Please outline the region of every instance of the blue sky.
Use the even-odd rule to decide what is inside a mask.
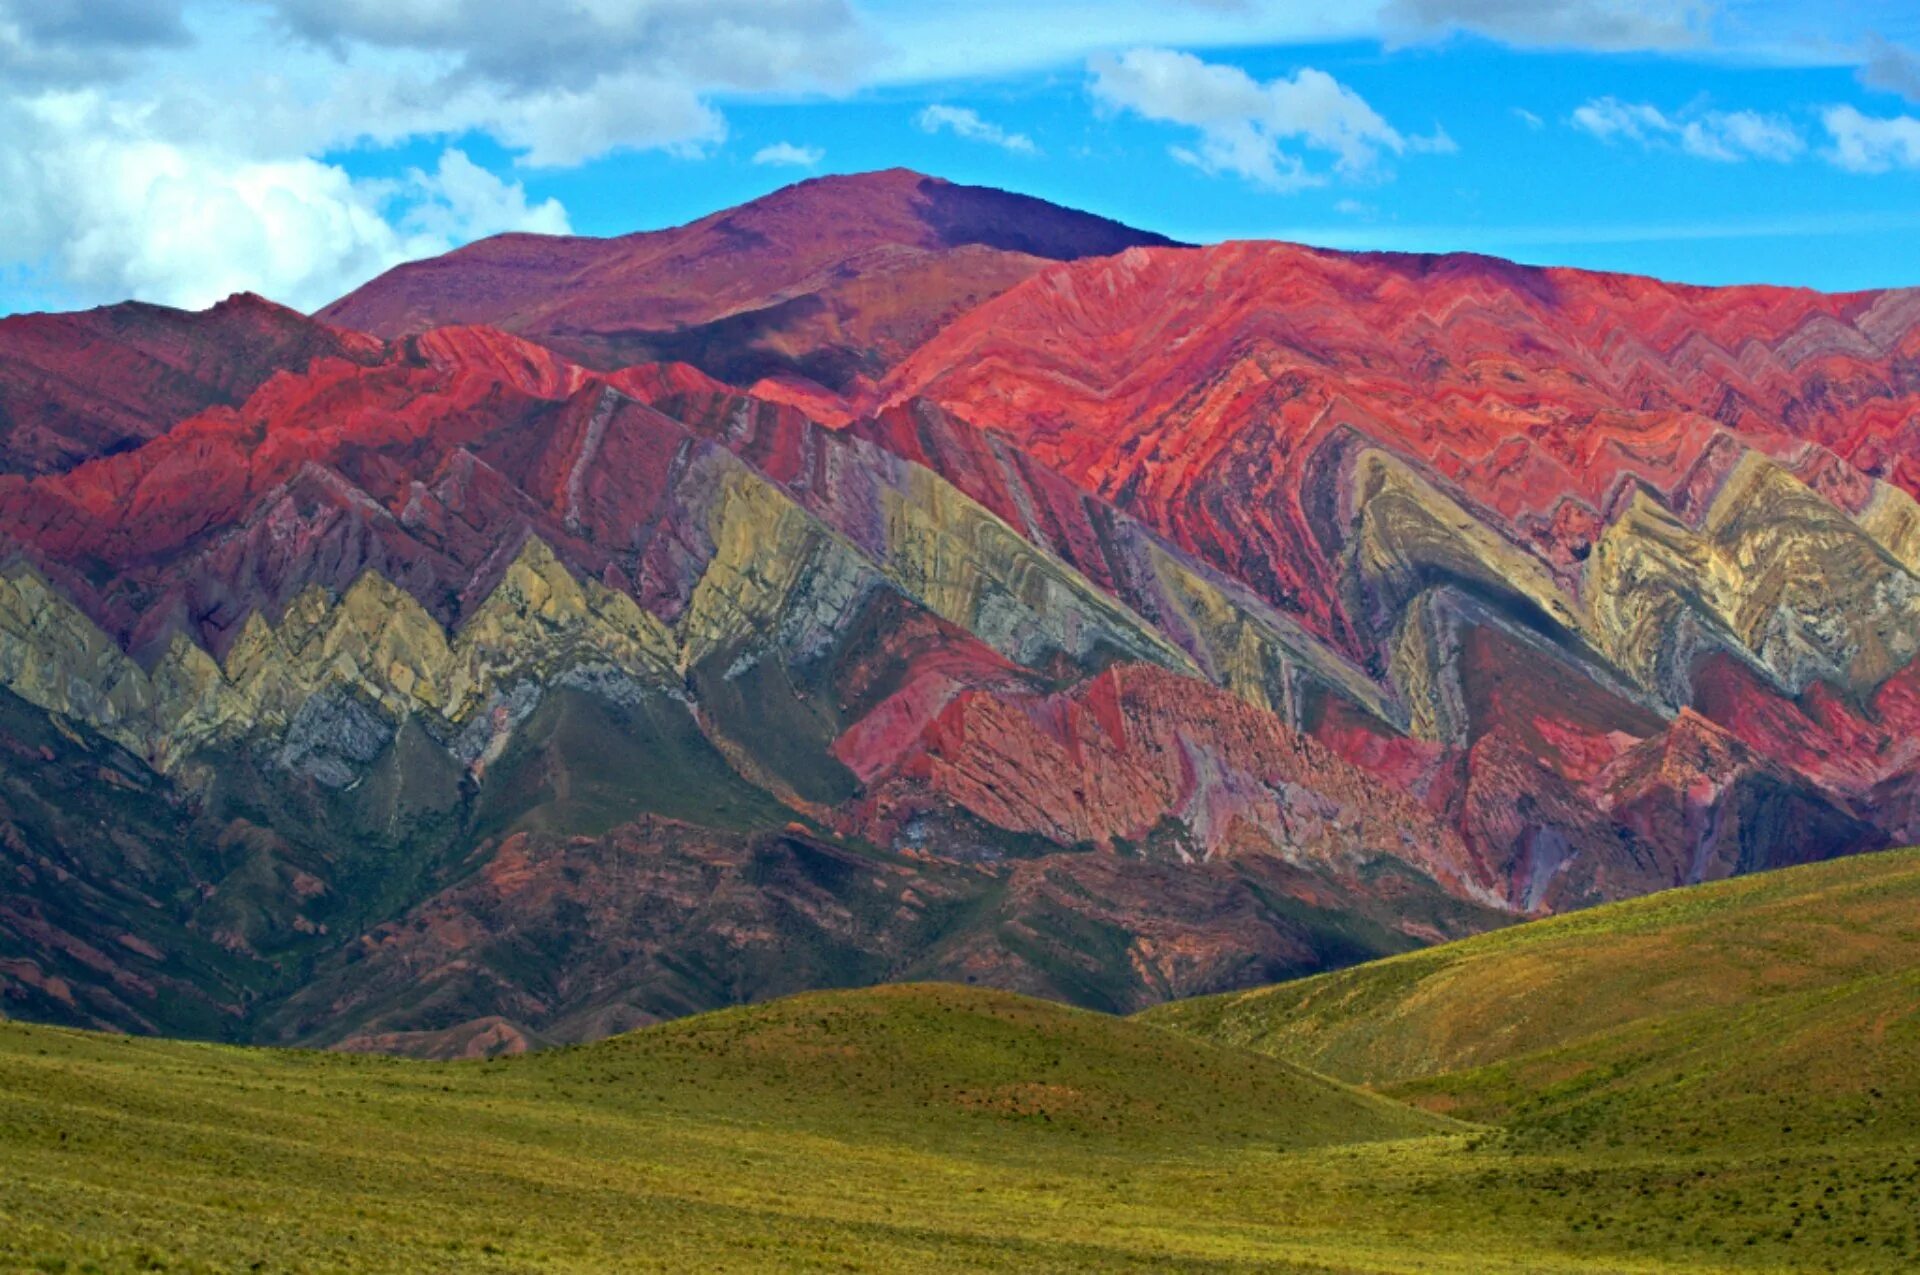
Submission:
[[[1752,0],[1371,0],[1335,7],[1249,0],[988,0],[968,6],[874,0],[522,0],[510,9],[480,0],[0,0],[0,311],[85,305],[131,297],[198,306],[243,286],[311,308],[397,261],[510,228],[606,235],[676,224],[810,175],[897,166],[1026,192],[1196,241],[1268,236],[1357,249],[1462,250],[1710,283],[1774,282],[1840,289],[1920,283],[1920,12],[1898,3],[1787,4]]]

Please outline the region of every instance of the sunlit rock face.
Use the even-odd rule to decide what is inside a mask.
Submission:
[[[506,237],[394,274],[327,312],[377,329],[366,337],[245,300],[199,316],[99,313],[0,331],[0,394],[71,345],[115,350],[15,436],[54,441],[0,477],[0,872],[0,1007],[32,1016],[129,1028],[441,1053],[525,1048],[801,987],[922,976],[970,978],[1114,1009],[1328,967],[1553,910],[1920,837],[1920,469],[1914,462],[1920,310],[1909,295],[1699,289],[1466,258],[1356,257],[1267,244],[1189,250],[1047,206],[885,173],[811,184],[677,231],[605,242]]]
[[[1616,758],[1639,741],[1663,740],[1690,709],[1728,732],[1841,821],[1806,839],[1825,851],[1871,844],[1861,825],[1898,834],[1875,792],[1911,766],[1898,687],[1916,653],[1914,491],[1920,489],[1919,299],[1910,291],[1830,296],[1780,288],[1703,289],[1464,257],[1355,256],[1261,243],[1203,249],[1141,249],[1048,270],[950,325],[898,367],[880,391],[881,421],[938,413],[1094,495],[1248,590],[1375,684],[1383,726],[1338,714],[1319,734],[1354,758],[1384,760],[1427,783],[1479,855],[1514,865],[1508,898],[1518,906],[1554,906],[1648,887],[1641,841],[1676,841],[1651,859],[1689,874],[1724,870],[1681,825],[1619,818]],[[1528,795],[1561,813],[1537,818],[1503,804]],[[1419,749],[1383,744],[1399,732],[1432,746],[1423,769]]]

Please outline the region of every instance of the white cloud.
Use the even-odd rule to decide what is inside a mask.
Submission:
[[[1715,5],[1703,0],[1387,0],[1379,17],[1387,34],[1403,39],[1427,39],[1466,31],[1522,47],[1567,48],[1609,52],[1682,49],[1708,44]]]
[[[1428,138],[1407,137],[1387,123],[1362,97],[1324,72],[1309,67],[1263,83],[1232,65],[1205,62],[1192,54],[1163,49],[1143,48],[1091,60],[1092,93],[1106,106],[1196,130],[1194,145],[1173,147],[1174,157],[1210,173],[1231,172],[1268,189],[1285,192],[1325,183],[1325,175],[1311,170],[1289,144],[1332,154],[1335,172],[1350,179],[1377,175],[1382,154],[1400,155],[1410,151],[1451,152],[1457,148],[1443,130]]]
[[[1823,113],[1822,122],[1832,142],[1822,155],[1839,168],[1858,173],[1880,173],[1895,168],[1920,168],[1920,120],[1910,116],[1878,118],[1865,115],[1849,104],[1830,108]]]
[[[783,141],[760,148],[752,157],[752,162],[757,165],[802,167],[809,168],[816,166],[824,159],[824,152],[820,147],[796,145]]]
[[[1606,143],[1628,142],[1649,148],[1672,146],[1697,157],[1725,163],[1756,159],[1787,163],[1805,151],[1805,140],[1788,120],[1751,111],[1696,111],[1671,115],[1649,104],[1623,102],[1611,96],[1591,100],[1572,112],[1572,126]]]
[[[132,297],[197,308],[235,291],[253,290],[300,308],[313,308],[402,260],[444,251],[457,242],[507,229],[565,231],[566,215],[554,200],[529,206],[523,187],[493,177],[456,150],[444,153],[434,173],[415,172],[400,183],[357,182],[338,166],[301,156],[259,160],[200,145],[183,145],[154,132],[147,113],[113,104],[92,90],[51,94],[0,110],[0,174],[5,174],[10,233],[0,251],[0,261],[36,270],[81,303]]]
[[[378,90],[420,115],[451,115],[449,129],[482,128],[537,166],[567,166],[625,147],[702,152],[726,138],[725,120],[709,100],[716,94],[846,90],[858,84],[875,48],[845,0],[430,0],[266,0],[286,32],[351,61],[384,59],[391,83]]]
[[[448,149],[442,153],[432,174],[415,169],[394,196],[407,206],[399,221],[406,230],[447,246],[509,231],[562,235],[571,231],[567,213],[558,200],[552,198],[530,205],[523,184],[505,180],[472,161],[462,150]]]
[[[1515,106],[1512,110],[1513,115],[1526,125],[1530,130],[1537,131],[1544,129],[1546,123],[1541,116],[1529,110]]]
[[[1009,131],[983,119],[974,109],[933,103],[918,113],[916,121],[921,130],[930,134],[948,131],[961,138],[993,145],[1017,154],[1032,156],[1040,154],[1037,145],[1025,134]]]

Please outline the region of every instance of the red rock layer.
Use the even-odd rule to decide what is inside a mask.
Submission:
[[[490,587],[496,549],[536,525],[582,574],[601,576],[634,526],[659,519],[669,494],[670,458],[689,440],[685,428],[645,408],[643,398],[716,392],[719,384],[685,366],[629,368],[612,374],[591,373],[541,347],[488,329],[442,329],[400,344],[375,363],[325,356],[301,374],[273,378],[240,406],[211,408],[138,448],[36,478],[0,477],[0,537],[57,581],[93,619],[136,651],[180,630],[219,651],[251,610],[273,615],[310,582],[341,592],[363,570],[374,569],[409,590],[444,622],[458,616],[464,595]]]
[[[1920,490],[1920,291],[1828,295],[1782,288],[1690,288],[1642,278],[1520,266],[1485,258],[1348,255],[1270,243],[1234,243],[1206,249],[1131,249],[1115,257],[1055,267],[962,317],[902,364],[882,389],[887,405],[927,396],[976,425],[1001,433],[1076,484],[1110,499],[1303,616],[1318,633],[1355,645],[1311,500],[1330,500],[1325,443],[1345,432],[1404,456],[1450,484],[1519,542],[1536,547],[1569,585],[1623,485],[1643,481],[1682,507],[1723,430],[1771,452],[1814,441],[1866,473]]]
[[[216,405],[237,405],[277,371],[299,371],[323,356],[367,362],[380,356],[381,343],[358,334],[340,331],[254,296],[242,293],[199,314],[132,302],[78,313],[17,315],[0,319],[0,472],[35,474],[60,471],[83,460],[140,444],[184,419]]]
[[[1173,850],[1185,858],[1268,854],[1352,874],[1373,860],[1409,861],[1461,896],[1491,902],[1505,898],[1504,883],[1475,861],[1458,837],[1419,804],[1263,712],[1221,692],[1156,668],[1116,666],[1062,694],[948,687],[938,694],[923,681],[910,682],[896,698],[913,702],[909,711],[886,704],[844,734],[834,750],[869,786],[857,826],[890,842],[905,828],[956,806],[995,826],[1041,837],[1056,844],[1149,845],[1175,828]]]

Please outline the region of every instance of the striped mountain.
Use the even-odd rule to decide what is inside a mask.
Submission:
[[[372,337],[239,300],[210,316],[141,316],[199,352],[200,386],[103,432],[89,403],[142,401],[134,383],[44,401],[36,436],[69,440],[0,477],[0,1003],[28,1017],[215,1036],[403,1049],[518,1048],[805,987],[923,976],[959,977],[1116,1009],[1315,970],[1605,898],[1888,845],[1920,833],[1920,598],[1912,296],[1697,289],[1466,258],[1353,257],[1269,244],[1190,249],[1039,203],[895,173],[814,181],[681,230],[604,242],[512,236],[395,273],[327,311]],[[12,368],[58,366],[58,332],[100,329],[103,317],[0,325],[0,403]],[[234,314],[271,316],[273,342],[222,335]]]

